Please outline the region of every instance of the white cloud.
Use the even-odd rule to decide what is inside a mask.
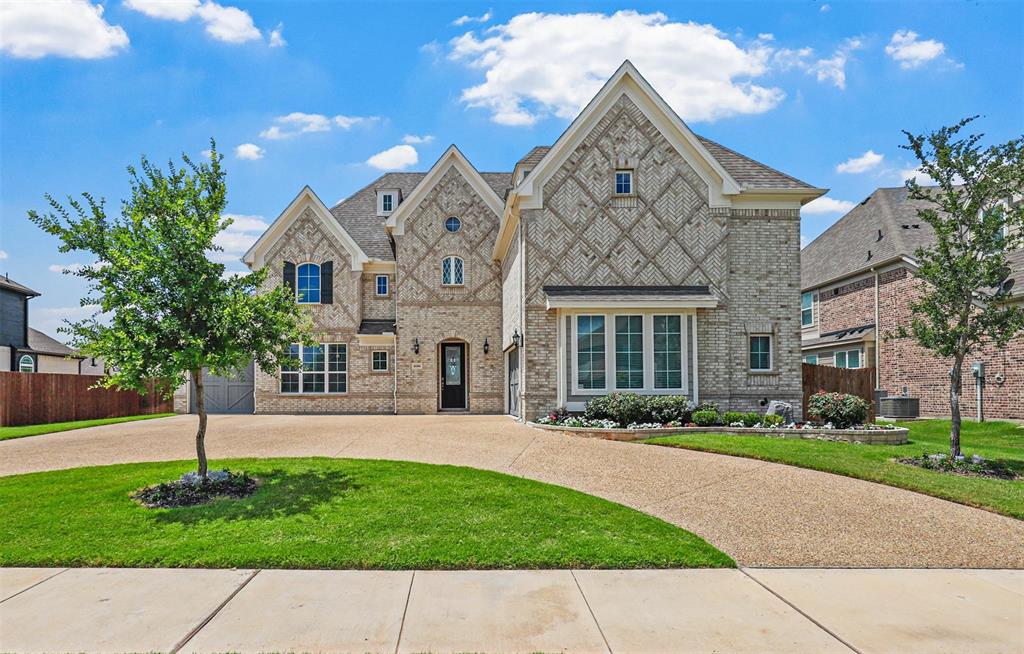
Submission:
[[[366,162],[369,166],[382,170],[400,170],[416,164],[418,161],[418,154],[415,148],[407,144],[405,145],[398,145],[371,156]]]
[[[272,126],[260,132],[260,137],[271,140],[278,140],[290,138],[305,133],[326,132],[331,130],[333,125],[347,131],[357,125],[370,123],[376,121],[378,117],[365,117],[337,115],[332,118],[322,114],[312,114],[300,112],[293,112],[283,116],[276,117]]]
[[[418,144],[426,144],[431,143],[435,138],[431,135],[405,135],[402,140],[404,144],[409,144],[413,145]]]
[[[782,70],[787,70],[795,68],[803,71],[810,75],[814,75],[819,82],[830,82],[839,89],[845,89],[846,83],[846,66],[851,57],[851,52],[863,48],[863,40],[856,38],[848,38],[834,51],[831,57],[823,58],[812,61],[814,52],[812,48],[805,47],[798,49],[780,49],[774,53],[772,62],[774,66]]]
[[[881,164],[884,159],[884,155],[876,153],[870,149],[860,156],[851,158],[844,162],[836,165],[836,172],[841,173],[856,174],[863,173],[875,168]]]
[[[209,257],[213,260],[225,263],[237,263],[242,256],[269,226],[262,216],[256,215],[246,215],[225,213],[221,218],[231,218],[232,222],[227,228],[215,236],[214,243],[223,248],[223,251],[209,252]]]
[[[230,43],[241,43],[253,40],[261,39],[262,35],[255,26],[251,16],[246,12],[234,7],[226,7],[213,2],[206,2],[199,7],[197,13],[204,23],[206,32],[215,39]]]
[[[899,30],[893,34],[889,43],[885,48],[885,52],[904,69],[911,69],[916,68],[942,55],[945,50],[945,45],[938,41],[930,39],[926,40],[918,40],[918,34],[911,30]]]
[[[4,260],[8,258],[9,255],[4,250],[0,249],[0,260]]]
[[[72,322],[80,321],[95,316],[100,309],[100,305],[87,305],[83,306],[59,307],[34,307],[29,313],[29,322],[32,327],[60,340],[64,340],[67,336],[57,330],[65,325],[65,320]],[[99,314],[101,319],[104,314]]]
[[[282,37],[283,29],[283,24],[279,23],[275,29],[270,31],[268,38],[270,47],[284,47],[288,42]]]
[[[920,186],[932,186],[937,185],[937,182],[918,167],[913,167],[896,170],[896,172],[902,184],[911,179],[915,179]],[[954,175],[952,182],[955,184],[963,184],[963,179],[958,175]]]
[[[199,6],[199,0],[124,0],[123,5],[153,18],[168,20],[184,21],[194,16]]]
[[[464,15],[456,19],[452,23],[453,26],[461,26],[471,22],[482,23],[490,21],[493,16],[493,10],[490,9],[480,16],[472,16]]]
[[[103,5],[94,5],[85,0],[68,0],[64,2],[0,2],[0,50],[18,58],[36,59],[51,55],[69,58],[94,59],[112,56],[129,45],[128,35],[122,27],[108,24],[103,17],[104,9]]]
[[[782,89],[754,84],[754,79],[767,73],[772,50],[763,40],[742,48],[713,26],[669,21],[663,13],[641,14],[634,11],[620,11],[610,15],[587,13],[564,15],[533,13],[517,15],[505,24],[490,28],[479,38],[473,31],[451,40],[450,58],[484,72],[484,82],[463,90],[461,98],[468,106],[489,109],[494,122],[507,125],[529,125],[550,114],[565,119],[573,118],[627,56],[681,116],[690,121],[711,121],[729,116],[768,112],[785,98]]]
[[[236,147],[235,152],[237,158],[245,160],[257,160],[263,158],[265,153],[264,149],[255,144],[249,143],[245,143]]]
[[[824,4],[819,8],[819,12],[823,13],[827,13],[831,9],[830,5],[826,3],[827,4]]]
[[[855,203],[847,200],[839,200],[825,196],[816,199],[803,206],[801,209],[802,214],[814,215],[827,214],[845,213],[854,208]]]

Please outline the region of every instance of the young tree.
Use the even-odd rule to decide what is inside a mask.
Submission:
[[[961,413],[960,408],[964,361],[985,342],[1001,348],[1024,329],[1024,308],[1005,304],[1008,289],[1006,252],[1024,244],[1024,204],[1020,203],[1024,180],[1024,141],[1020,138],[986,148],[979,145],[982,133],[961,137],[959,132],[976,119],[977,115],[923,136],[904,131],[909,143],[901,147],[912,152],[920,163],[920,172],[934,180],[935,186],[922,187],[914,178],[906,182],[910,198],[924,203],[917,215],[935,231],[935,244],[916,250],[917,279],[922,280],[921,295],[910,303],[913,315],[910,325],[897,330],[897,337],[911,336],[923,347],[951,361],[949,396],[951,414],[950,457],[960,456]]]
[[[225,266],[208,258],[210,252],[222,251],[214,238],[232,222],[221,215],[226,203],[225,172],[213,141],[209,162],[196,163],[183,154],[184,166],[177,167],[171,161],[166,172],[141,159],[141,172],[129,165],[131,196],[122,202],[121,217],[109,218],[105,211],[105,201],[84,192],[84,202],[68,197],[69,210],[47,194],[52,213],[29,212],[29,218],[43,230],[61,239],[60,252],[81,251],[93,253],[96,263],[73,273],[89,281],[90,295],[81,301],[82,306],[99,305],[96,316],[63,328],[85,355],[104,358],[109,370],[100,385],[143,392],[152,379],[167,397],[190,377],[195,381],[199,422],[195,440],[199,476],[207,477],[205,442],[207,422],[202,373],[204,368],[216,374],[229,374],[253,362],[272,375],[287,356],[287,344],[307,340],[308,323],[289,292],[282,287],[260,293],[266,270],[236,276],[225,274]]]

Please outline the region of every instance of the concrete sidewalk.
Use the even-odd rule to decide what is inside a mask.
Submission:
[[[1024,652],[1024,571],[989,570],[767,569],[716,570],[370,571],[132,569],[32,569],[0,568],[0,651],[329,652],[855,652]]]

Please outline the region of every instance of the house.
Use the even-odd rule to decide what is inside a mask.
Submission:
[[[78,355],[76,351],[42,332],[28,326],[28,301],[39,293],[3,275],[0,280],[0,370],[7,371],[73,374],[103,374],[102,365],[97,366],[95,361]]]
[[[754,410],[777,398],[800,406],[799,207],[825,192],[693,133],[627,60],[553,145],[533,148],[507,172],[479,172],[454,144],[425,173],[387,173],[331,208],[306,186],[243,257],[252,269],[268,268],[267,288],[284,284],[314,318],[317,346],[292,345],[301,366],[286,366],[275,376],[255,370],[249,388],[256,413],[431,413],[442,411],[513,414],[528,420],[557,406],[580,411],[589,398],[617,390],[649,394],[682,394],[731,409]],[[222,406],[244,406],[245,377],[206,383]]]
[[[908,198],[907,188],[879,188],[806,247],[801,254],[801,314],[803,359],[807,363],[851,368],[874,367],[876,388],[890,395],[906,395],[919,398],[921,415],[949,415],[949,362],[935,357],[915,344],[910,338],[891,338],[899,327],[910,325],[911,315],[909,304],[919,289],[914,277],[916,249],[934,243],[934,231],[916,215],[923,203]],[[986,348],[964,365],[984,364],[984,411],[988,417],[1024,418],[1024,337],[1017,337],[1005,349]],[[965,416],[976,412],[974,380],[968,369],[961,404]],[[1024,249],[1009,253],[1010,278],[1024,283]],[[1009,302],[1024,302],[1021,284],[1012,287]]]

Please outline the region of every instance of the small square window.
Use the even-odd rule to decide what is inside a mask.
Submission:
[[[389,293],[389,279],[387,275],[377,275],[375,286],[377,296],[387,296]]]
[[[371,371],[376,372],[384,372],[388,370],[388,352],[384,351],[372,351]]]
[[[770,371],[772,367],[771,336],[767,335],[750,336],[749,343],[749,358],[751,371]]]
[[[615,173],[615,194],[620,195],[629,195],[633,193],[633,170],[617,170]]]
[[[393,212],[393,195],[389,193],[382,195],[382,212]]]

